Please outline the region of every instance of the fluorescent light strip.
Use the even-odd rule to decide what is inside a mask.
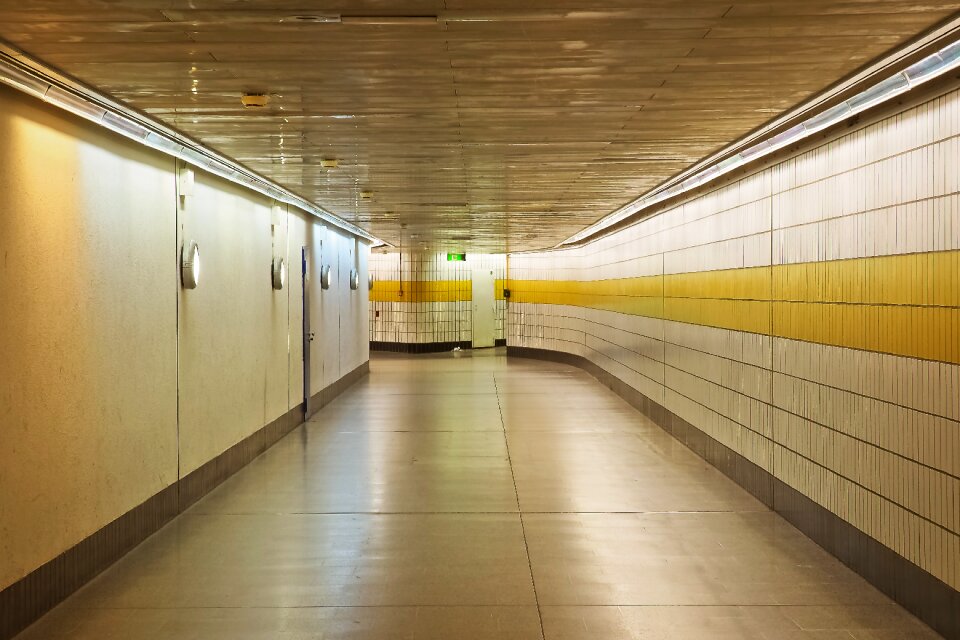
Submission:
[[[4,45],[0,51],[0,82],[26,93],[165,154],[175,157],[196,167],[258,192],[273,199],[296,207],[342,230],[371,242],[373,246],[393,246],[272,181],[241,166],[231,160],[179,135],[162,124],[129,112],[105,96],[83,87],[74,87],[60,81],[58,75],[32,60],[18,53],[11,55],[9,46]]]
[[[577,243],[617,224],[639,212],[663,201],[708,183],[746,164],[799,141],[879,104],[886,102],[928,81],[943,75],[960,66],[960,42],[954,42],[898,73],[878,83],[835,106],[805,120],[796,126],[744,149],[718,162],[713,162],[702,168],[694,168],[691,176],[681,177],[673,184],[667,183],[652,192],[633,201],[560,243],[559,247]],[[726,155],[727,149],[713,157]]]

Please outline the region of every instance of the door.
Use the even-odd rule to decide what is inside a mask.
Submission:
[[[473,269],[472,274],[472,348],[493,347],[495,343],[495,304],[494,275],[492,269]]]
[[[306,417],[310,417],[312,413],[310,404],[311,394],[311,382],[310,378],[311,364],[311,350],[314,334],[311,329],[309,285],[309,250],[308,246],[303,246],[301,258],[302,278],[302,320],[303,384],[304,409]]]

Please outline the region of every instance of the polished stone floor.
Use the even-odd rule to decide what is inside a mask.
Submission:
[[[28,630],[22,639],[129,640],[511,639],[586,640],[647,639],[886,640],[938,637],[584,372],[567,366],[505,357],[501,349],[425,356],[374,355],[370,375]]]

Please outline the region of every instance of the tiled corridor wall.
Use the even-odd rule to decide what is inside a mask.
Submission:
[[[502,294],[507,258],[501,254],[469,254],[466,261],[448,261],[446,253],[384,253],[376,252],[370,255],[370,266],[374,279],[374,287],[370,295],[370,341],[381,343],[417,344],[470,342],[472,338],[472,269],[487,268],[494,270],[496,310],[496,339],[503,339],[506,304]]]
[[[956,590],[960,585],[960,182],[960,94],[956,91],[862,128],[673,207],[621,231],[572,250],[509,256],[508,345],[579,354]]]

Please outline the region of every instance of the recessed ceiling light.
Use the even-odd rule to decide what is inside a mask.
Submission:
[[[340,21],[345,24],[368,25],[383,25],[404,26],[427,25],[434,25],[438,24],[438,17],[435,15],[384,15],[380,16],[366,15],[349,15],[347,16],[341,16]]]
[[[367,190],[362,190],[359,194],[362,200],[363,199],[369,199],[373,197],[373,191]]]
[[[280,22],[303,23],[337,23],[341,22],[340,14],[304,14],[302,15],[295,15],[286,17],[281,19]]]
[[[320,160],[321,167],[329,169],[337,168],[339,163],[337,159],[333,158],[324,158]]]
[[[246,93],[241,96],[241,101],[244,107],[249,108],[262,108],[267,106],[270,101],[270,96],[262,93]]]

